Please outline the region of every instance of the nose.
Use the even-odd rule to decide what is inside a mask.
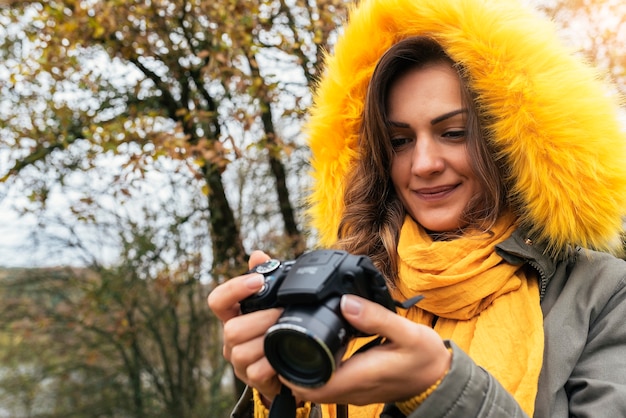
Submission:
[[[442,150],[438,143],[431,137],[422,137],[416,141],[412,156],[411,169],[412,174],[421,177],[427,177],[441,173],[445,167],[445,159],[443,155]]]

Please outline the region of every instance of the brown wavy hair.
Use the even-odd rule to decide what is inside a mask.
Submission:
[[[359,157],[347,181],[344,196],[345,209],[340,222],[338,233],[338,246],[351,253],[368,255],[391,285],[397,280],[397,245],[400,231],[406,215],[404,207],[396,194],[389,174],[394,153],[389,135],[390,129],[387,116],[388,92],[395,81],[408,72],[432,63],[450,63],[456,70],[460,79],[463,104],[468,110],[466,127],[467,147],[473,169],[482,187],[483,193],[478,194],[469,202],[462,215],[464,228],[451,234],[460,236],[467,228],[479,228],[488,230],[507,207],[503,170],[496,158],[497,153],[490,147],[489,134],[482,127],[486,125],[485,116],[480,114],[475,93],[470,90],[466,76],[461,66],[453,62],[437,42],[427,37],[410,37],[395,43],[380,59],[371,78],[364,106],[359,141]]]

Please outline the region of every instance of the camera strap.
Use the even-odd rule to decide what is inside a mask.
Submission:
[[[408,299],[403,302],[401,302],[394,300],[395,305],[398,307],[406,310],[415,305],[424,298],[424,296],[420,294]]]
[[[290,389],[286,386],[282,384],[281,391],[274,399],[270,407],[269,414],[269,418],[296,418],[296,405],[295,398]],[[347,405],[336,405],[337,414],[336,418],[348,418],[348,409]]]
[[[296,418],[296,403],[295,398],[292,393],[290,388],[282,384],[280,393],[275,397],[271,404],[269,412],[269,418]]]

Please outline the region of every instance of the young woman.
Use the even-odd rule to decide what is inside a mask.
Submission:
[[[342,314],[356,329],[386,338],[385,344],[351,356],[364,343],[354,339],[343,362],[328,383],[318,389],[301,388],[279,378],[263,354],[263,334],[278,318],[281,310],[271,309],[240,315],[239,301],[259,290],[263,282],[259,273],[237,277],[216,288],[209,297],[209,306],[224,323],[224,353],[239,377],[251,387],[232,416],[262,418],[282,385],[287,385],[301,402],[297,417],[335,417],[335,404],[349,404],[349,417],[515,417],[626,416],[626,284],[626,263],[609,254],[584,248],[608,249],[618,242],[626,201],[626,142],[618,121],[617,108],[591,70],[576,60],[559,44],[550,26],[514,2],[470,0],[365,0],[360,2],[327,64],[327,72],[318,89],[309,129],[316,183],[311,199],[313,221],[320,234],[321,245],[368,255],[385,276],[394,297],[400,301],[420,294],[425,297],[416,307],[394,313],[374,303],[352,295],[342,297]],[[250,265],[266,261],[266,254],[253,252]]]

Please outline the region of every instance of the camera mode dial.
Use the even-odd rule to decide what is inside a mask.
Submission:
[[[275,259],[271,259],[252,268],[246,273],[261,273],[264,277],[264,283],[259,291],[241,302],[241,307],[242,313],[247,313],[262,309],[272,308],[278,306],[277,295],[280,285],[290,268],[293,261],[282,262]]]
[[[252,271],[265,275],[271,273],[277,269],[281,264],[282,263],[278,260],[274,259],[271,259],[267,261],[255,267],[254,267]]]

